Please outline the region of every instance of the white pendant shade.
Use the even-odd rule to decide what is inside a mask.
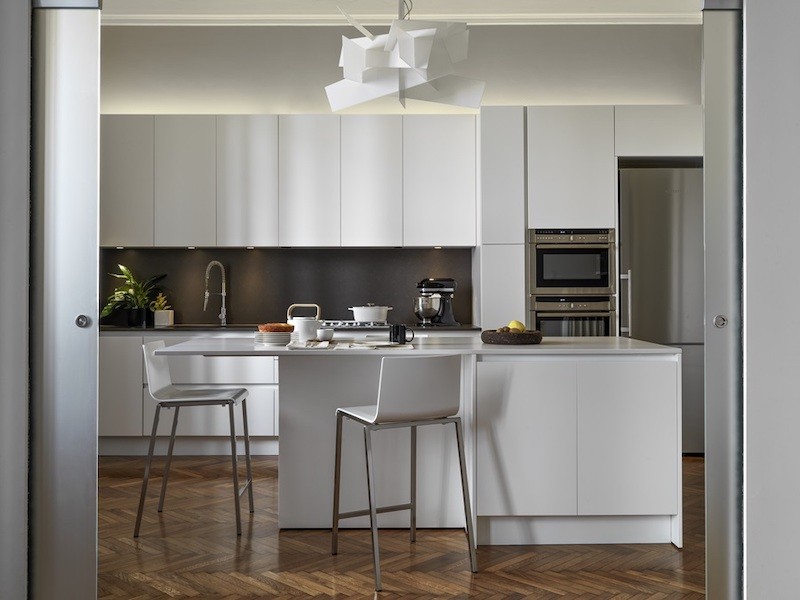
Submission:
[[[469,34],[465,23],[404,20],[394,20],[388,34],[373,35],[345,14],[349,22],[368,36],[351,39],[343,37],[339,64],[342,68],[344,79],[325,87],[331,110],[336,111],[386,96],[396,95],[401,103],[407,98],[479,109],[485,84],[481,81],[468,79],[455,75],[454,63],[466,60]]]

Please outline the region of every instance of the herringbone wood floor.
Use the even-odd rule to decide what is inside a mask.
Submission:
[[[164,513],[155,512],[161,473],[160,462],[154,471],[139,540],[132,539],[143,462],[141,458],[104,457],[99,460],[99,599],[197,598],[241,599],[266,598],[362,598],[374,596],[370,541],[368,531],[343,531],[338,556],[329,555],[330,532],[317,530],[279,532],[277,525],[277,458],[267,457],[254,458],[255,515],[248,514],[243,496],[243,536],[235,536],[228,457],[179,457],[174,460]],[[479,574],[470,574],[464,533],[452,530],[419,530],[416,544],[410,544],[404,530],[381,530],[383,588],[379,598],[574,599],[704,599],[704,554],[703,459],[684,457],[685,546],[681,551],[670,545],[584,545],[479,547]]]

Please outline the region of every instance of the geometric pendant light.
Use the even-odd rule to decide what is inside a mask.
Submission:
[[[382,97],[396,95],[404,107],[406,98],[442,103],[472,108],[480,108],[485,82],[460,77],[454,74],[454,64],[467,58],[469,34],[465,23],[402,19],[402,2],[398,19],[393,20],[388,34],[374,35],[339,8],[349,22],[365,35],[359,38],[350,39],[343,36],[339,65],[343,70],[343,79],[325,87],[331,110],[337,111]]]

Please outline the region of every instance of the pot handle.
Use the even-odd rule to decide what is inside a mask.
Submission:
[[[320,306],[316,304],[293,304],[288,307],[287,312],[287,321],[291,318],[293,309],[298,308],[316,308],[316,312],[315,319],[319,320],[321,312]]]

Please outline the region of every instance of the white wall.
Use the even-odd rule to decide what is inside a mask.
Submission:
[[[800,79],[797,64],[800,48],[797,26],[800,21],[800,2],[745,2],[745,322],[745,585],[748,598],[795,598],[800,588],[800,571],[797,567],[797,543],[800,538],[800,434],[800,312],[797,307],[800,296],[800,257],[795,240],[800,219],[800,196],[796,175],[800,162]]]
[[[102,113],[330,113],[323,87],[342,78],[338,62],[342,35],[355,38],[359,35],[353,27],[141,27],[105,26],[102,33]],[[571,25],[539,26],[471,26],[469,58],[458,66],[458,74],[487,82],[483,105],[602,104],[700,104],[701,27],[692,25]],[[397,101],[370,103],[346,112],[401,112]],[[459,110],[430,103],[416,102],[409,112],[455,112]]]
[[[0,339],[0,579],[3,598],[27,598],[28,503],[28,256],[30,156],[29,130],[30,112],[30,8],[28,2],[0,2],[0,305],[6,309]]]

